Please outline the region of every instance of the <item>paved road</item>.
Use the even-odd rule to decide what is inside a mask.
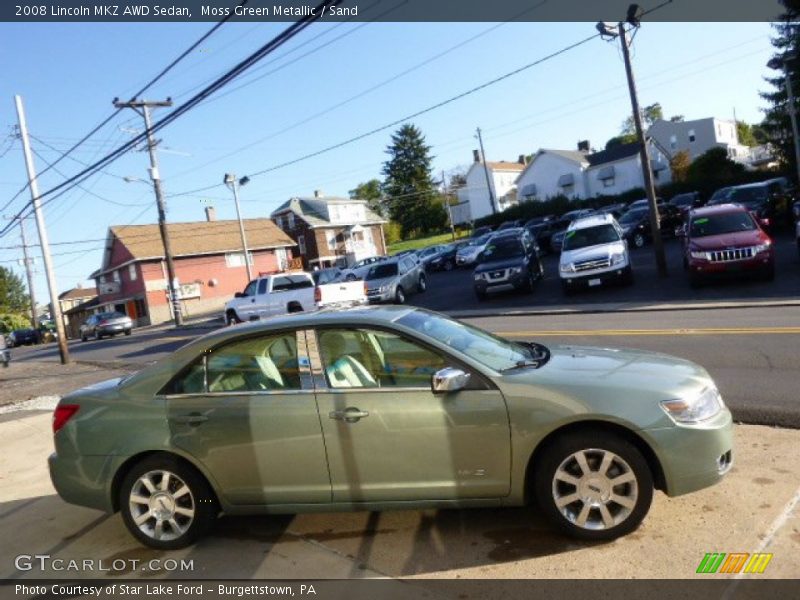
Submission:
[[[663,352],[687,358],[705,366],[717,382],[736,418],[744,422],[800,428],[800,396],[797,392],[800,369],[800,306],[735,309],[622,313],[487,317],[467,320],[478,325],[510,337],[536,339],[546,344],[553,343],[633,347]],[[199,330],[136,331],[133,336],[69,344],[74,360],[120,363],[127,365],[143,364],[159,359],[203,332]],[[46,347],[15,349],[14,360],[57,360],[55,345]]]
[[[458,269],[453,272],[430,272],[428,291],[410,298],[412,304],[443,312],[477,309],[516,309],[561,306],[566,307],[590,303],[644,303],[688,301],[692,302],[794,298],[800,297],[800,260],[794,240],[783,233],[774,240],[777,256],[775,281],[769,282],[753,279],[722,281],[696,290],[691,288],[682,265],[681,244],[679,240],[666,240],[665,245],[669,272],[666,278],[658,277],[652,247],[648,246],[631,252],[636,282],[632,286],[596,288],[569,296],[563,294],[558,276],[558,256],[550,255],[544,257],[545,279],[537,284],[532,294],[520,293],[506,293],[495,295],[485,302],[478,301],[473,291],[472,269]]]

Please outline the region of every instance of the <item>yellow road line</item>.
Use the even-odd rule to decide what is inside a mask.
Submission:
[[[551,330],[529,331],[497,332],[498,335],[506,337],[520,336],[527,337],[564,336],[654,336],[681,335],[760,335],[783,334],[800,334],[800,327],[749,327],[737,328],[731,327],[729,328],[681,328],[659,329],[608,329],[586,330]]]

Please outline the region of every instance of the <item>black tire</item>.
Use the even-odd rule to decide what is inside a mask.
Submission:
[[[524,292],[528,293],[532,293],[534,290],[535,277],[533,272],[529,271],[528,276],[522,288]]]
[[[406,299],[405,293],[402,287],[398,286],[396,290],[395,297],[395,303],[398,304],[404,304]]]
[[[702,287],[703,281],[699,276],[694,274],[690,274],[689,279],[690,287],[693,289],[698,289]]]
[[[100,340],[102,340],[104,336],[100,333],[97,331],[95,331],[95,339],[99,341]]]
[[[226,314],[226,325],[232,325],[237,324],[242,322],[238,317],[234,310],[229,310]]]
[[[633,236],[632,241],[635,248],[642,248],[645,244],[645,239],[643,234],[641,233],[635,233]]]
[[[648,513],[652,500],[654,486],[652,474],[645,458],[635,445],[612,433],[601,431],[588,431],[566,434],[557,438],[545,447],[535,466],[533,489],[539,508],[554,525],[569,535],[584,540],[611,540],[627,534],[636,529]],[[593,499],[594,504],[587,510],[584,527],[578,524],[582,512],[589,503],[582,500],[581,493]],[[607,452],[614,455],[605,475],[599,474],[599,468]],[[578,497],[563,507],[564,514],[556,503],[556,496],[565,498],[574,493]],[[591,475],[587,477],[579,466],[576,459],[577,454],[582,452]],[[574,484],[555,477],[558,470],[579,480]],[[610,518],[608,525],[603,523],[604,517],[599,505],[604,506]],[[627,506],[612,500],[612,495],[625,501]],[[615,478],[625,478],[625,482],[613,484]]]
[[[142,544],[155,549],[168,550],[183,548],[192,544],[209,531],[213,525],[219,510],[216,498],[204,477],[192,467],[177,458],[167,455],[156,455],[144,459],[130,469],[121,482],[118,500],[123,520],[130,533]],[[180,491],[179,481],[188,488],[189,493],[176,498],[168,496],[170,504],[183,509],[191,508],[194,512],[191,521],[175,512],[174,518],[180,526],[186,526],[186,530],[179,534],[168,524],[164,526],[165,532],[168,536],[176,535],[171,539],[156,539],[141,529],[134,520],[133,510],[142,510],[140,514],[150,512],[145,509],[145,504],[134,503],[129,500],[135,485],[137,493],[144,489],[138,483],[140,478],[149,473],[157,474],[149,479],[156,484],[157,492],[161,492],[160,487],[164,478],[158,479],[157,473],[170,472],[170,481],[167,485],[166,493]],[[143,527],[155,529],[156,517],[151,517],[143,523]]]
[[[424,293],[427,289],[427,281],[425,275],[420,275],[417,288],[419,293]]]
[[[86,334],[81,334],[80,338],[81,340],[81,342],[85,342],[89,339],[84,335]]]
[[[132,330],[128,329],[129,330],[125,330],[124,333],[125,336],[130,336],[132,332]]]
[[[562,290],[564,295],[567,296],[571,296],[574,292],[574,286],[571,285],[565,282],[562,282]]]
[[[452,271],[455,267],[455,263],[451,260],[448,260],[444,263],[443,268],[444,270],[450,272],[448,271]]]

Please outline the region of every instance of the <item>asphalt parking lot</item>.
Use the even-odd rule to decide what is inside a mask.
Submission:
[[[653,246],[647,245],[640,249],[630,249],[635,277],[634,285],[625,287],[613,286],[593,288],[567,296],[562,291],[558,274],[558,255],[550,254],[543,257],[546,278],[536,284],[533,294],[514,292],[493,295],[486,301],[478,301],[473,291],[472,268],[462,268],[447,272],[429,272],[429,285],[426,293],[413,296],[408,300],[412,304],[434,310],[446,312],[495,309],[496,310],[562,306],[567,307],[593,303],[613,303],[694,302],[797,298],[800,290],[800,262],[795,241],[788,233],[782,232],[774,237],[776,256],[776,275],[774,281],[767,282],[745,277],[715,282],[699,289],[692,289],[682,263],[682,248],[680,239],[669,239],[665,241],[668,269],[668,277],[660,277],[656,268]]]

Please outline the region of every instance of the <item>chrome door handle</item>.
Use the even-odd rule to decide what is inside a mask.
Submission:
[[[172,420],[179,424],[198,425],[205,422],[209,419],[207,416],[198,414],[191,414],[187,415],[176,416]]]
[[[329,412],[329,418],[344,421],[348,423],[353,423],[357,422],[362,418],[369,417],[369,411],[363,411],[355,407],[349,407],[343,410],[333,411]]]

